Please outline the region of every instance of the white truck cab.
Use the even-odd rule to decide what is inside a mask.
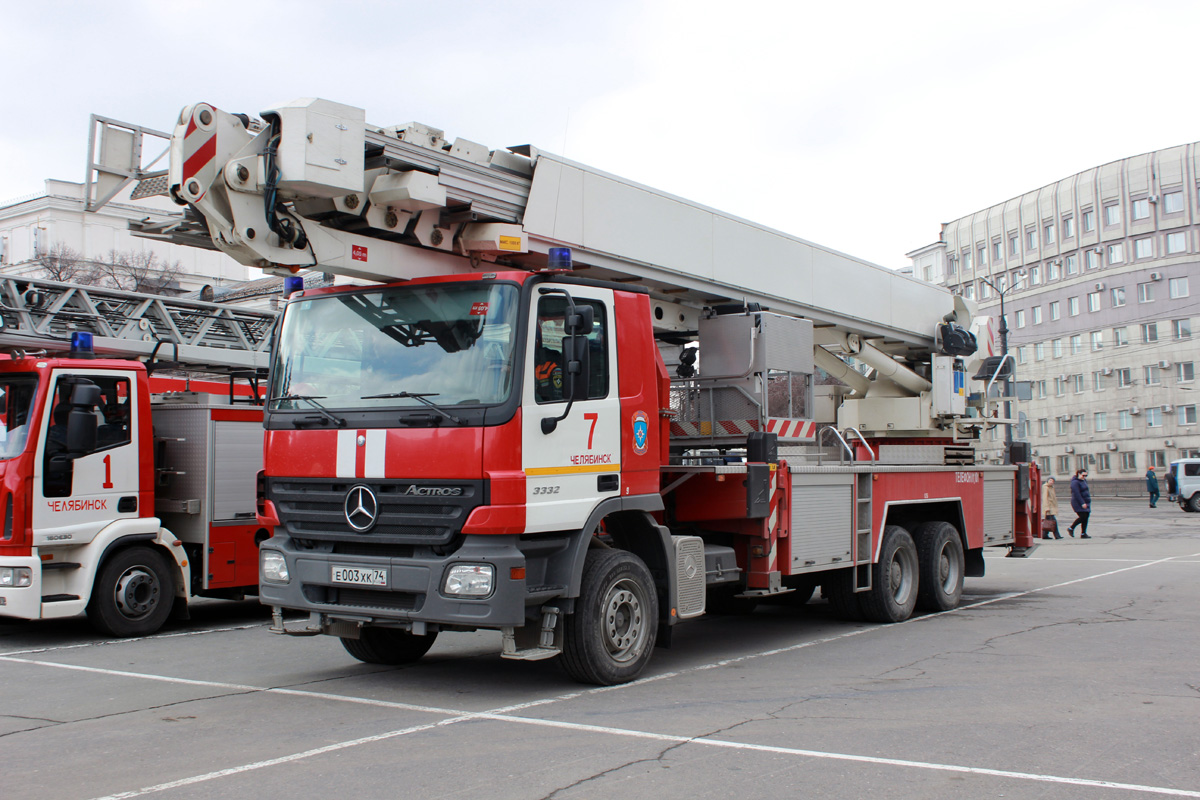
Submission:
[[[1171,462],[1167,475],[1167,483],[1169,495],[1175,498],[1183,510],[1191,512],[1200,512],[1200,458],[1188,458]]]

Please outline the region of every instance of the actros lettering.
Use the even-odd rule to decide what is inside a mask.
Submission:
[[[404,496],[437,497],[462,496],[463,491],[462,487],[422,487],[412,485],[404,492]]]

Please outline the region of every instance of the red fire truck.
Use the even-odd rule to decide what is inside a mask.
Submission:
[[[201,103],[185,108],[172,138],[167,191],[226,253],[278,275],[312,267],[373,283],[302,292],[285,309],[273,350],[258,519],[273,535],[261,545],[260,598],[274,608],[276,633],[339,636],[350,654],[366,662],[396,664],[421,658],[442,631],[502,630],[504,657],[559,660],[580,681],[607,685],[637,678],[677,624],[710,611],[744,609],[764,600],[806,601],[817,588],[844,616],[890,622],[959,603],[964,578],[983,574],[985,546],[1028,553],[1037,516],[1037,471],[1031,464],[978,464],[974,446],[982,433],[1011,423],[996,400],[1012,369],[990,350],[990,328],[960,297],[842,254],[525,146],[493,150],[420,124],[367,126],[361,109],[308,99],[264,112],[260,121]],[[304,611],[307,621],[284,623],[283,610]]]

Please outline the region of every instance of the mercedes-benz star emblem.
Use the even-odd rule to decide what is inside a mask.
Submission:
[[[370,488],[364,485],[356,485],[347,492],[344,503],[344,511],[347,522],[352,529],[359,532],[365,532],[371,529],[377,521],[378,513],[378,502],[376,496]]]

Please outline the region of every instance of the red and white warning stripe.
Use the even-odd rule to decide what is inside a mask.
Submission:
[[[770,418],[767,422],[767,432],[776,433],[780,439],[812,439],[816,432],[816,424],[810,420],[798,419]]]
[[[217,147],[216,110],[207,104],[199,103],[192,107],[183,142],[183,164],[180,185],[180,190],[188,200],[197,201],[203,196],[216,177],[217,173],[216,155]]]
[[[697,422],[671,421],[671,432],[674,437],[707,437],[715,435],[746,435],[759,429],[757,420],[719,420],[711,423],[707,421]],[[812,420],[772,418],[767,421],[766,431],[777,434],[780,439],[799,440],[811,440],[816,434],[816,425]]]
[[[386,451],[387,431],[383,429],[366,429],[364,430],[341,430],[337,431],[336,478],[386,478]]]

